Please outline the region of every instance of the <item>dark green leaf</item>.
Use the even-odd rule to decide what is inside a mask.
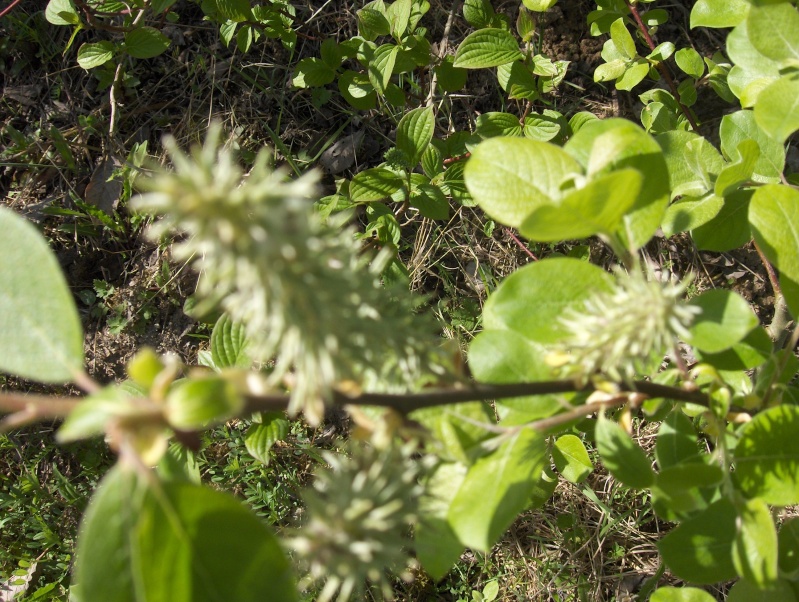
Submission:
[[[398,125],[396,143],[398,149],[404,152],[409,161],[410,165],[416,165],[421,159],[422,155],[432,139],[435,127],[435,121],[432,107],[420,107],[407,113],[403,116]]]
[[[141,59],[148,59],[162,54],[170,45],[170,40],[158,30],[152,27],[138,27],[125,35],[125,49],[130,56]]]
[[[700,584],[711,584],[730,579],[737,575],[732,559],[732,547],[736,532],[737,515],[734,506],[726,499],[720,499],[698,514],[680,524],[660,541],[657,546],[665,562],[675,576],[690,582]]]
[[[454,66],[469,69],[473,69],[493,67],[513,62],[523,58],[517,40],[508,32],[501,29],[487,28],[477,30],[465,38],[458,48],[455,57]]]

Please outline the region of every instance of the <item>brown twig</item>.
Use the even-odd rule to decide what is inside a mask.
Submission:
[[[8,6],[0,12],[0,18],[4,17],[6,15],[12,10],[15,9],[13,8],[19,4],[20,4],[21,0],[13,0],[9,6]]]
[[[538,259],[522,241],[516,235],[511,228],[504,228],[505,232],[517,245],[520,249],[524,252],[534,261],[538,261]]]

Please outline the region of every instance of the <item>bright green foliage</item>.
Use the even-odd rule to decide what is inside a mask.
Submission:
[[[734,563],[739,576],[765,589],[774,584],[778,575],[778,545],[776,528],[767,505],[762,499],[753,499],[740,506],[737,525],[737,531],[732,550]]]
[[[552,451],[552,458],[559,472],[569,481],[573,483],[580,483],[592,472],[594,467],[584,446],[581,440],[574,435],[567,434],[559,437],[555,442]]]
[[[284,439],[288,433],[289,423],[285,416],[282,412],[267,412],[257,416],[248,430],[245,436],[245,444],[248,452],[255,458],[265,464],[269,464],[269,451],[276,442]]]
[[[710,353],[717,353],[727,349],[744,338],[758,323],[758,319],[745,299],[730,291],[721,289],[714,289],[706,292],[692,300],[691,304],[702,309],[691,327],[691,337],[690,342],[699,350]]]
[[[289,563],[273,534],[252,514],[234,498],[212,489],[184,482],[158,482],[149,474],[138,475],[132,468],[122,465],[112,470],[102,482],[83,520],[78,544],[74,593],[79,601],[106,600],[110,602],[167,601],[217,601],[222,599],[291,601],[297,598]]]
[[[706,592],[697,588],[686,587],[682,588],[667,587],[657,589],[650,598],[650,602],[711,602],[715,599]]]
[[[463,545],[487,552],[501,536],[519,512],[527,506],[533,489],[544,468],[545,454],[545,442],[541,435],[530,429],[522,429],[504,440],[498,449],[479,459],[470,468],[463,482],[451,503],[448,514],[448,521]]]
[[[227,314],[223,314],[217,321],[212,332],[210,344],[211,357],[217,369],[240,367],[245,368],[250,366],[252,361],[247,354],[247,343],[245,328],[240,324],[234,323]]]
[[[0,253],[6,265],[0,273],[0,370],[43,382],[62,383],[71,381],[83,370],[83,334],[76,307],[57,260],[34,226],[9,209],[0,207],[0,229],[4,233],[0,240]]]
[[[469,35],[459,46],[455,56],[454,66],[469,69],[475,69],[500,66],[521,59],[523,56],[519,49],[518,44],[511,34],[505,30],[493,28],[485,28],[477,31]]]

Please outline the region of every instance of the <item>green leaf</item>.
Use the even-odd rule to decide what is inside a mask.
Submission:
[[[478,116],[476,120],[476,133],[483,138],[489,138],[501,136],[519,136],[522,131],[522,127],[517,116],[508,113],[498,112],[487,112]]]
[[[88,70],[102,65],[111,60],[114,56],[115,46],[111,41],[103,41],[96,43],[83,43],[78,50],[77,57],[77,62],[83,69]]]
[[[619,18],[610,26],[610,33],[611,39],[618,53],[623,57],[629,60],[634,59],[637,55],[635,43],[625,24],[624,18]]]
[[[246,53],[249,49],[253,40],[253,28],[248,24],[244,24],[238,31],[236,34],[237,49],[242,53]]]
[[[676,406],[661,424],[658,433],[655,449],[655,457],[661,470],[689,461],[696,461],[699,455],[696,431],[691,420]]]
[[[753,140],[745,140],[740,142],[737,148],[737,152],[738,158],[732,163],[724,167],[718,175],[714,188],[715,194],[722,197],[726,196],[743,184],[751,179],[754,172],[755,166],[760,154],[760,149],[758,144]]]
[[[749,581],[744,579],[739,579],[733,586],[727,594],[726,602],[751,602],[757,600],[768,600],[768,602],[797,602],[797,595],[790,582],[781,578],[766,588],[761,588]]]
[[[677,233],[695,229],[705,224],[718,215],[724,205],[724,198],[712,194],[708,194],[699,198],[686,196],[670,205],[663,218],[662,229],[665,236],[670,237]]]
[[[0,254],[6,266],[0,272],[0,370],[29,379],[49,383],[64,383],[72,381],[83,369],[83,335],[77,309],[56,257],[37,229],[29,222],[9,209],[0,206]]]
[[[511,330],[483,330],[470,343],[468,356],[470,369],[477,380],[484,383],[514,383],[543,381],[555,379],[552,370],[545,362],[546,351],[544,347]],[[537,395],[528,397],[505,399],[496,401],[497,412],[504,424],[516,423],[521,424],[552,415],[562,410],[562,398],[557,395]]]
[[[106,475],[94,496],[82,521],[76,553],[74,594],[81,600],[102,600],[106,602],[216,602],[220,600],[290,602],[297,598],[289,563],[275,537],[260,520],[235,499],[221,492],[184,481],[159,483],[150,478],[142,478],[129,468],[118,465]]]
[[[624,59],[619,58],[600,65],[594,70],[594,81],[597,82],[613,81],[623,76],[627,68],[627,64]]]
[[[131,396],[118,386],[108,386],[86,397],[70,412],[57,432],[57,440],[61,443],[67,443],[101,435],[105,433],[107,422],[113,417],[136,412],[135,408],[127,401]]]
[[[669,189],[668,170],[659,144],[640,127],[627,120],[619,119],[594,120],[581,128],[563,148],[586,167],[589,177],[594,178],[609,172],[627,168],[635,169],[640,172],[645,183],[641,188],[631,209],[624,216],[623,238],[631,251],[645,245],[660,226],[661,220],[669,200]]]
[[[723,117],[719,131],[721,140],[721,149],[725,156],[729,158],[736,157],[739,144],[745,140],[751,139],[758,143],[761,154],[755,165],[753,179],[758,182],[767,183],[778,183],[785,166],[785,151],[782,144],[777,140],[773,139],[764,131],[760,128],[752,111],[740,111]]]
[[[729,348],[740,341],[760,323],[749,303],[741,296],[729,290],[721,289],[714,289],[705,292],[691,300],[690,305],[700,308],[702,312],[694,320],[690,328],[691,337],[689,342],[699,350],[709,353],[717,353]]]
[[[74,5],[71,0],[50,0],[47,5],[45,12],[45,17],[48,22],[54,25],[80,25],[80,18]]]
[[[165,404],[165,416],[170,425],[177,429],[192,430],[223,422],[241,412],[244,407],[244,401],[232,384],[225,379],[217,376],[209,376],[183,380],[176,382],[168,393]]]
[[[799,129],[799,76],[793,75],[782,77],[762,90],[758,96],[754,109],[755,121],[771,138],[782,143],[792,134]]]
[[[649,64],[644,61],[635,64],[627,68],[623,74],[616,82],[615,86],[617,90],[630,91],[637,85],[646,78],[649,73],[651,68]]]
[[[735,468],[734,477],[743,492],[750,498],[760,497],[765,503],[781,506],[799,503],[799,407],[783,405],[759,413],[749,422],[741,428],[739,441],[735,451]]]
[[[648,54],[646,58],[653,61],[658,61],[658,62],[667,60],[675,51],[675,47],[673,43],[669,42],[664,42],[659,44]]]
[[[398,46],[391,44],[385,44],[376,49],[368,66],[368,73],[370,81],[377,92],[383,94],[390,81],[394,68],[399,50]]]
[[[722,252],[737,248],[747,243],[752,237],[748,217],[749,203],[753,193],[752,190],[738,190],[724,199],[724,204],[717,216],[707,223],[697,228],[690,233],[698,249]]]
[[[755,239],[763,253],[783,274],[794,281],[799,281],[799,191],[783,185],[767,185],[756,190],[749,207],[749,219]]]
[[[744,0],[697,0],[692,9],[690,17],[690,24],[691,28],[700,27],[721,28],[734,27],[746,19],[750,4]]]
[[[469,470],[463,483],[449,506],[448,520],[453,530],[465,546],[487,552],[510,525],[519,513],[526,508],[535,485],[541,479],[545,463],[546,447],[544,438],[532,429],[521,429],[510,437],[495,451],[477,460]]]
[[[549,110],[545,110],[544,114],[531,113],[525,118],[524,127],[524,133],[525,137],[535,140],[546,142],[556,138],[561,132],[565,125],[562,120],[562,116],[551,115]]]
[[[369,80],[368,75],[360,74],[350,70],[346,70],[338,79],[338,87],[340,92],[347,102],[355,108],[361,110],[370,110],[376,106],[376,94]]]
[[[466,85],[468,72],[464,69],[454,67],[454,57],[448,54],[434,69],[437,78],[437,82],[440,88],[445,92],[455,92],[459,91]]]
[[[650,602],[714,602],[715,599],[708,593],[701,589],[689,587],[672,587],[668,586],[656,590],[650,598]]]
[[[539,81],[532,72],[530,66],[518,61],[502,65],[497,68],[497,77],[500,85],[508,94],[510,99],[523,99],[532,101],[537,99],[540,95],[539,90]]]
[[[152,27],[145,26],[139,27],[125,34],[125,49],[128,54],[134,58],[145,59],[156,57],[164,52],[170,46],[170,40],[158,30]]]
[[[295,74],[292,80],[292,85],[299,88],[319,87],[330,83],[335,80],[336,71],[323,61],[317,58],[305,58],[298,62],[295,70]]]
[[[707,502],[702,490],[719,485],[723,481],[724,473],[718,466],[698,462],[685,462],[664,468],[656,475],[656,479],[652,489],[653,503],[658,514],[670,520],[672,516],[679,516],[707,507]]]
[[[413,4],[413,0],[397,0],[388,6],[386,12],[386,16],[389,22],[391,29],[391,33],[398,42],[406,32],[409,25]]]
[[[552,449],[552,458],[555,465],[563,477],[569,481],[576,484],[581,482],[593,471],[594,467],[586,449],[579,437],[569,434],[561,436],[556,440]]]
[[[719,353],[701,353],[702,362],[708,363],[720,370],[736,371],[749,370],[762,365],[771,355],[773,344],[764,328],[755,328],[745,338],[728,349]]]
[[[656,478],[649,459],[643,451],[624,430],[620,425],[600,414],[595,427],[595,437],[598,450],[603,463],[610,473],[620,482],[628,487],[640,489],[651,486]]]
[[[422,155],[432,139],[435,126],[435,121],[432,107],[420,107],[405,114],[400,121],[397,127],[396,142],[397,148],[405,154],[411,165],[416,165],[421,159]]]
[[[477,29],[489,27],[495,15],[495,12],[489,0],[465,0],[463,4],[463,15],[467,22],[473,27]]]
[[[734,564],[739,575],[757,585],[761,587],[771,586],[776,580],[778,575],[778,538],[775,526],[768,506],[762,499],[750,499],[739,508],[737,531],[732,550]]]
[[[493,67],[513,62],[522,59],[524,55],[520,52],[518,43],[511,33],[501,29],[487,28],[478,30],[467,36],[459,46],[455,55],[454,66],[469,69],[475,69]]]
[[[675,60],[679,68],[685,73],[695,79],[701,78],[704,73],[705,65],[701,56],[697,51],[692,48],[682,48],[675,53]]]
[[[557,0],[522,0],[525,7],[535,12],[544,12],[548,10],[554,6],[557,2]]]
[[[589,181],[587,185],[564,196],[558,204],[549,204],[538,207],[524,221],[519,228],[521,234],[531,240],[546,242],[554,242],[571,239],[581,239],[597,234],[611,235],[621,226],[623,218],[635,202],[643,182],[639,171],[632,169],[621,169]]]
[[[768,58],[759,52],[752,44],[749,38],[745,20],[727,35],[726,52],[733,65],[728,74],[727,80],[731,91],[740,99],[742,107],[750,107],[754,105],[760,90],[779,77],[780,73],[779,63]]]
[[[560,186],[568,176],[581,172],[579,164],[558,146],[542,142],[517,138],[492,138],[479,144],[466,164],[465,179],[468,190],[479,205],[493,219],[512,227],[519,227],[526,217],[537,207],[552,202],[561,196]]]
[[[247,342],[244,324],[234,323],[227,314],[223,314],[217,321],[213,329],[210,341],[210,349],[214,365],[219,369],[239,367],[246,368],[253,363],[247,352]]]
[[[391,26],[385,15],[380,11],[370,8],[364,8],[357,11],[358,19],[358,29],[361,36],[367,40],[371,41],[379,36],[388,35],[391,30]]]
[[[355,175],[350,183],[349,190],[350,200],[355,203],[361,203],[375,201],[387,198],[402,188],[403,184],[402,178],[394,172],[386,168],[379,167],[362,171]]]
[[[665,562],[675,576],[690,582],[700,584],[711,584],[730,579],[737,575],[732,559],[732,547],[736,532],[737,515],[734,506],[725,498],[717,501],[698,514],[683,522],[658,542],[657,546]]]
[[[466,466],[456,463],[441,463],[428,479],[426,483],[424,496],[420,499],[420,514],[422,518],[414,530],[414,545],[417,557],[422,566],[432,579],[441,580],[459,559],[464,548],[447,520],[450,504],[463,483],[466,473]]]
[[[439,186],[430,183],[430,180],[425,175],[415,173],[410,175],[412,184],[409,200],[411,206],[419,210],[420,215],[426,218],[436,220],[446,220],[449,216],[449,203],[444,193]]]
[[[799,517],[790,517],[783,522],[778,534],[778,561],[780,572],[793,579],[799,574]]]
[[[216,5],[218,11],[227,19],[231,21],[238,22],[248,21],[253,19],[251,5],[248,0],[213,0]]]
[[[442,444],[445,459],[454,460],[468,465],[474,461],[474,454],[480,454],[483,450],[477,446],[492,435],[481,425],[495,423],[495,416],[493,410],[488,404],[481,402],[467,402],[417,410],[410,415],[433,433],[438,442]]]
[[[752,6],[749,11],[746,24],[749,39],[753,46],[763,55],[778,62],[784,67],[799,66],[799,14],[794,6],[789,2],[759,3]]]
[[[266,465],[269,463],[269,451],[277,441],[283,440],[287,436],[289,428],[289,423],[283,412],[266,412],[260,415],[260,422],[254,422],[247,431],[245,438],[245,445],[248,452],[256,459]]]
[[[545,345],[556,344],[566,335],[566,330],[559,320],[560,316],[570,309],[580,310],[587,298],[602,291],[609,292],[613,290],[613,279],[608,273],[590,263],[570,258],[551,258],[527,265],[508,276],[488,299],[484,308],[483,317],[484,328],[515,331],[530,340]]]
[[[672,198],[684,195],[695,197],[702,197],[713,189],[713,176],[722,170],[725,163],[720,153],[705,139],[692,132],[675,130],[666,132],[657,136],[656,140],[662,149],[668,170]]]

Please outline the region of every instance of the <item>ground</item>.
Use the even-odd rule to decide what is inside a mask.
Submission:
[[[178,2],[179,23],[164,28],[175,50],[156,58],[137,61],[116,103],[116,132],[109,136],[110,96],[98,88],[98,79],[77,66],[74,49],[89,36],[81,33],[72,49],[62,55],[71,31],[50,25],[43,18],[44,3],[38,0],[17,5],[0,23],[0,77],[4,94],[0,106],[0,191],[5,203],[41,227],[52,243],[82,312],[88,372],[102,383],[123,379],[125,361],[145,344],[194,364],[211,328],[189,310],[196,275],[171,257],[168,245],[156,245],[144,237],[141,219],[129,214],[124,202],[117,204],[123,186],[105,181],[137,143],[147,142],[147,153],[160,158],[162,136],[169,133],[183,146],[201,139],[210,121],[217,120],[237,136],[246,157],[265,145],[273,149],[276,162],[302,171],[319,167],[327,192],[335,187],[335,179],[378,164],[392,139],[395,123],[376,112],[356,113],[335,96],[327,106],[314,107],[309,91],[291,88],[294,67],[302,57],[317,56],[324,37],[346,38],[356,34],[355,4],[310,0],[296,4],[301,35],[294,54],[274,40],[261,40],[245,56],[221,43],[217,26],[204,20],[196,3]],[[397,584],[400,600],[468,600],[491,579],[500,582],[500,600],[626,600],[659,568],[655,541],[668,527],[646,510],[647,506],[599,470],[580,487],[560,482],[553,499],[543,510],[523,515],[488,557],[468,552],[444,582],[435,585],[421,575],[412,585]],[[27,567],[19,561],[40,563],[30,593],[54,583],[53,596],[66,583],[79,512],[111,456],[100,441],[60,449],[53,444],[51,423],[0,437],[0,577]],[[525,246],[510,230],[493,224],[475,208],[457,206],[447,224],[410,217],[404,225],[401,255],[410,270],[412,287],[427,294],[448,335],[467,342],[478,328],[479,308],[497,281],[525,263],[576,247]],[[201,462],[204,477],[250,501],[278,529],[293,523],[298,505],[297,490],[319,459],[317,449],[330,445],[347,425],[312,430],[297,422],[268,469],[246,458],[240,424],[227,425],[208,435]],[[638,117],[637,97],[592,81],[604,38],[591,38],[585,19],[594,4],[581,0],[558,5],[545,15],[541,52],[553,59],[570,61],[568,77],[549,102],[566,116],[585,109],[602,117]],[[698,253],[686,236],[667,240],[657,237],[646,250],[654,266],[680,274],[695,272],[697,290],[729,282],[754,304],[764,323],[771,317],[773,298],[758,255],[750,246],[728,254]],[[521,114],[523,104],[504,101],[495,81],[482,72],[470,75],[465,93],[451,97],[451,128],[471,129],[479,113],[501,110]],[[692,46],[708,57],[721,48],[710,34],[688,32],[688,10],[679,3],[670,6],[673,21],[656,35]],[[442,36],[451,6],[434,1],[424,23],[451,53],[470,30],[462,18],[455,18],[448,36]],[[363,130],[370,143],[346,168],[331,162],[331,145]],[[602,265],[610,254],[597,242],[577,250]],[[497,2],[494,8],[514,20],[517,2]],[[34,390],[34,385],[7,378],[4,388]],[[705,123],[709,135],[720,112],[712,106]],[[651,441],[653,430],[641,422],[641,442]],[[24,509],[42,507],[34,517]],[[115,215],[104,219],[98,208]]]

